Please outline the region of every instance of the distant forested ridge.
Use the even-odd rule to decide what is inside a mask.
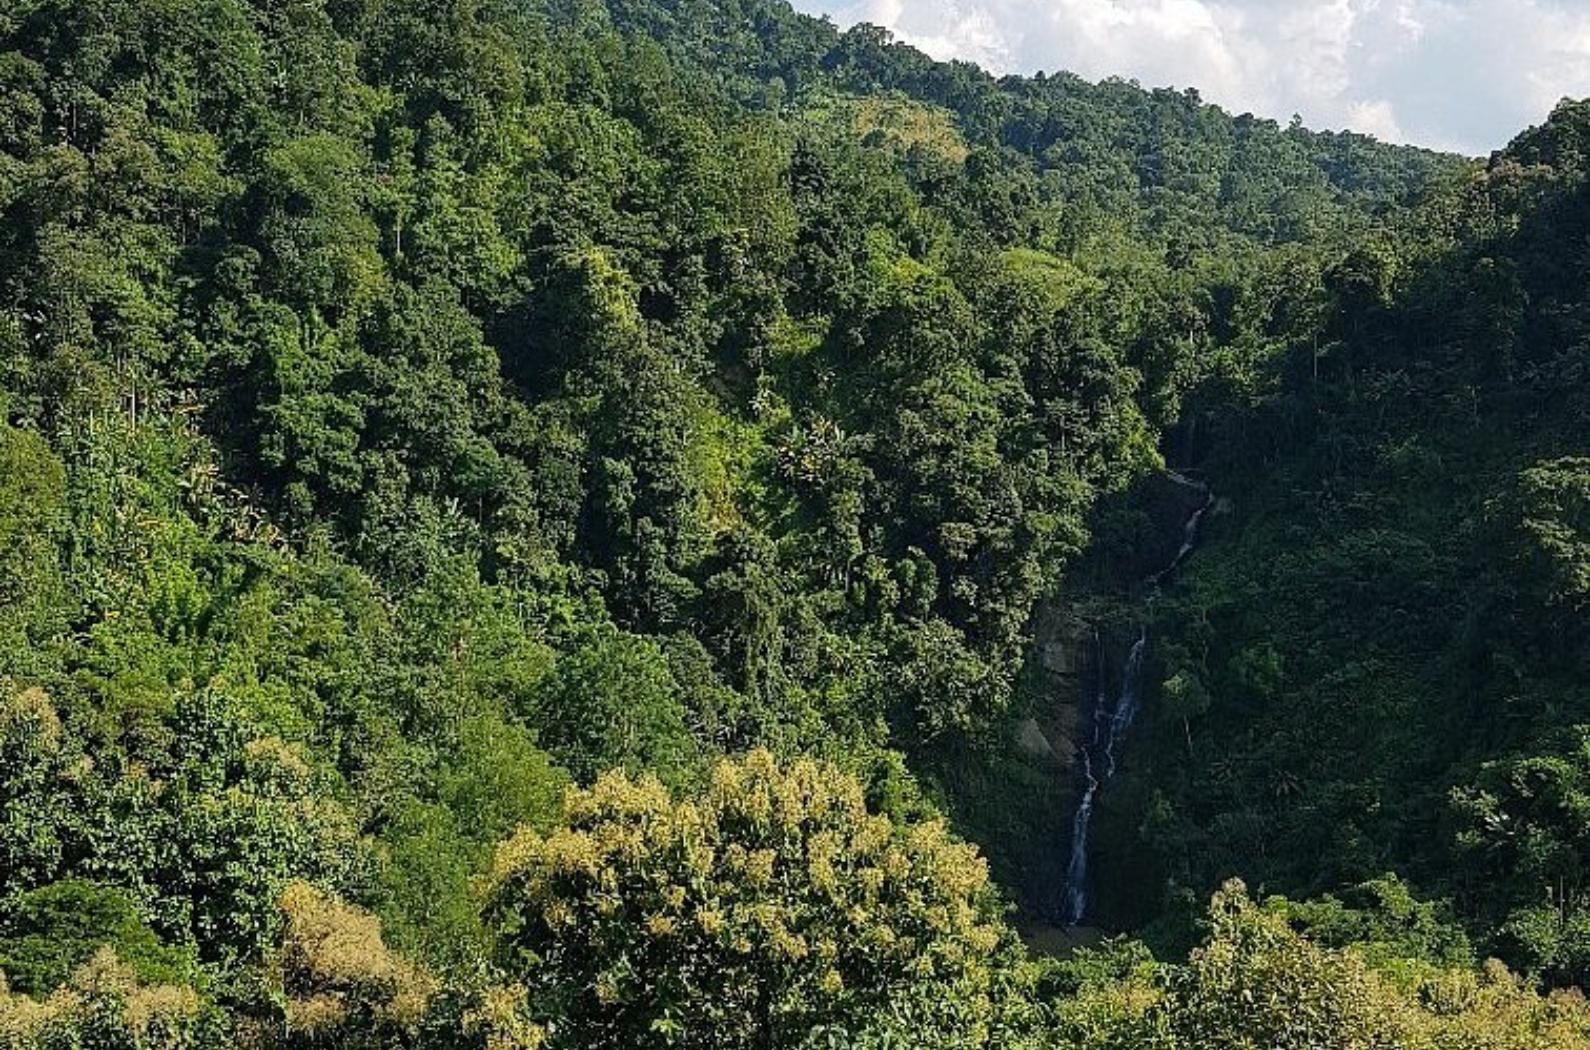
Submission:
[[[1590,978],[1590,623],[1589,105],[1569,102],[1486,163],[1225,113],[1185,93],[1057,75],[1002,79],[760,0],[12,0],[0,17],[0,1048],[255,1047],[1566,1047],[1590,1045],[1590,1012],[1564,988]],[[1105,621],[1145,615],[1153,639],[1145,723],[1100,815],[1101,921],[1130,934],[1057,961],[1027,952],[1012,925],[1049,919],[1073,778],[1065,759],[1018,748],[1016,728],[1076,700],[1047,691],[1035,657],[1043,608]],[[1148,489],[1170,460],[1221,496],[1199,553],[1148,610],[1120,577],[1156,531]]]

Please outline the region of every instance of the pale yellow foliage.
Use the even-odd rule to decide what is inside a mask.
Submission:
[[[201,1002],[192,988],[142,984],[109,946],[102,948],[61,987],[42,1001],[11,993],[0,977],[0,1050],[26,1050],[43,1045],[76,1045],[90,1029],[107,1037],[111,1032],[149,1050],[176,1050],[187,1045],[188,1028],[198,1014]]]
[[[1370,966],[1355,949],[1335,950],[1314,944],[1290,928],[1284,917],[1255,907],[1240,883],[1232,882],[1215,896],[1213,911],[1214,938],[1194,954],[1182,976],[1136,1020],[1157,1016],[1176,1037],[1164,1050],[1209,1050],[1263,1048],[1267,1050],[1566,1050],[1590,1050],[1590,1012],[1578,992],[1540,996],[1494,961],[1482,971],[1433,971],[1415,987],[1406,987]],[[1114,1020],[1132,1023],[1131,1013],[1122,1011]]]
[[[465,1016],[463,1023],[467,1032],[484,1035],[487,1050],[539,1050],[546,1042],[546,1029],[525,1020],[524,1013],[528,996],[526,988],[521,984],[491,986],[480,996],[475,1009]]]
[[[879,95],[863,97],[840,95],[825,98],[818,112],[829,121],[848,123],[858,140],[904,153],[915,147],[935,153],[956,164],[963,163],[970,153],[950,111],[904,96]]]
[[[0,704],[0,741],[16,737],[31,739],[42,753],[52,754],[59,750],[62,737],[62,726],[58,715],[43,688],[33,687],[12,695]]]
[[[674,801],[655,779],[612,774],[567,795],[567,826],[547,836],[523,829],[499,847],[488,889],[488,907],[507,932],[506,953],[532,962],[514,976],[530,991],[513,1023],[558,1021],[557,1040],[579,1042],[569,1023],[603,1025],[616,1018],[654,1017],[666,1027],[687,1016],[699,1031],[729,1024],[743,1040],[745,1024],[765,1023],[769,1008],[790,1026],[849,1010],[870,1020],[875,1005],[936,982],[923,1010],[992,1002],[979,989],[992,978],[991,958],[1010,942],[991,905],[987,866],[974,848],[952,840],[941,822],[898,829],[887,817],[870,815],[856,780],[823,763],[801,759],[783,766],[765,749],[717,764],[700,796],[689,802]],[[577,1022],[538,1013],[542,1003],[564,1003],[582,1001]],[[506,1022],[483,1010],[481,1024],[514,1046]],[[659,969],[639,970],[636,959]]]
[[[379,919],[304,882],[290,885],[278,901],[287,923],[279,961],[283,985],[289,996],[287,1023],[290,1031],[321,1035],[356,1020],[363,1010],[373,1022],[411,1029],[421,1020],[435,991],[435,982],[423,971],[384,945]]]
[[[1499,962],[1490,960],[1482,973],[1446,973],[1426,982],[1418,994],[1417,1030],[1434,1050],[1590,1050],[1590,1009],[1579,990],[1555,991],[1545,996],[1537,995]]]
[[[251,741],[245,745],[244,751],[252,766],[268,776],[283,778],[294,784],[303,785],[309,782],[311,771],[299,747],[285,742],[278,737],[272,736]]]

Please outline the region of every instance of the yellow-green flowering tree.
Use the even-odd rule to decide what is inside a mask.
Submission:
[[[191,987],[143,984],[108,945],[75,972],[68,982],[41,1000],[9,992],[4,975],[0,973],[0,1050],[102,1050],[191,1050],[203,1044],[201,999]]]
[[[1283,910],[1255,903],[1236,879],[1215,895],[1210,912],[1210,937],[1172,977],[1143,1013],[1118,1012],[1105,1037],[1087,1043],[1091,1050],[1129,1046],[1146,1050],[1590,1050],[1590,1012],[1578,990],[1540,995],[1494,959],[1478,970],[1464,966],[1448,968],[1403,958],[1388,966],[1373,966],[1360,946],[1334,949],[1316,944],[1291,927]]]
[[[784,766],[761,750],[718,764],[700,797],[677,801],[654,779],[611,774],[566,796],[567,826],[547,836],[524,830],[499,847],[487,911],[499,934],[498,958],[507,982],[484,1000],[478,1019],[495,1047],[792,1047],[806,1045],[892,1044],[889,1032],[941,1046],[1009,1045],[1023,998],[1015,941],[1001,921],[984,862],[974,848],[952,841],[939,822],[902,827],[867,811],[859,783],[832,767],[804,759]]]
[[[279,902],[286,926],[277,966],[287,1001],[284,1046],[387,1047],[399,1046],[417,1029],[436,990],[433,979],[385,945],[379,919],[309,884],[296,881],[285,890]]]

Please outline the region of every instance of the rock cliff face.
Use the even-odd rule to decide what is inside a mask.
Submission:
[[[1144,506],[1150,525],[1147,534],[1135,546],[1129,565],[1132,573],[1128,579],[1118,581],[1121,585],[1135,590],[1138,584],[1157,575],[1162,576],[1166,567],[1175,564],[1184,546],[1193,540],[1187,531],[1189,521],[1197,523],[1195,516],[1211,499],[1208,488],[1197,481],[1173,472],[1168,472],[1145,483]]]
[[[1097,566],[1089,585],[1045,602],[1035,613],[1033,658],[1030,672],[1036,700],[1030,718],[1014,727],[1014,744],[1029,761],[1049,771],[1051,789],[1045,793],[1056,802],[1044,857],[1038,867],[1058,886],[1073,833],[1067,816],[1075,810],[1083,792],[1082,749],[1089,744],[1095,710],[1107,697],[1116,697],[1122,687],[1122,669],[1132,645],[1145,638],[1143,601],[1159,587],[1173,586],[1175,574],[1194,543],[1200,517],[1223,510],[1202,484],[1171,472],[1145,481],[1132,500],[1133,541],[1129,553]],[[1049,888],[1033,886],[1026,895],[1040,911],[1063,915],[1062,902]],[[1138,684],[1145,687],[1144,701],[1152,702],[1152,673],[1147,665],[1134,669],[1134,696]]]
[[[1020,731],[1024,740],[1031,738],[1032,729],[1036,729],[1048,745],[1050,757],[1064,770],[1070,770],[1076,761],[1083,710],[1095,644],[1095,627],[1073,608],[1053,602],[1040,609],[1035,625],[1037,694],[1045,699],[1035,709],[1031,730],[1024,724]],[[1030,753],[1034,753],[1023,740],[1017,740]]]
[[[1078,730],[1096,684],[1094,662],[1102,635],[1107,659],[1121,656],[1137,633],[1136,623],[1127,623],[1125,604],[1147,589],[1149,579],[1174,562],[1186,539],[1185,524],[1208,499],[1207,490],[1172,473],[1145,480],[1140,500],[1145,527],[1130,557],[1112,562],[1105,578],[1095,583],[1089,593],[1048,599],[1036,612],[1034,623],[1034,669],[1040,701],[1030,722],[1019,725],[1017,742],[1028,755],[1052,752],[1056,762],[1068,770],[1076,761]],[[1221,501],[1217,501],[1212,513],[1221,513]],[[1043,737],[1043,744],[1033,735],[1035,731]]]

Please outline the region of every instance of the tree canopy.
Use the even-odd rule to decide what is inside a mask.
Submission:
[[[17,0],[0,21],[0,1047],[487,1046],[1575,1047],[1587,1022],[1570,988],[1590,977],[1586,838],[1590,559],[1586,296],[1590,105],[1568,101],[1488,163],[1227,113],[1188,92],[935,62],[873,25],[844,30],[767,0]],[[1143,937],[1044,959],[1043,944],[1077,795],[1082,693],[1129,626],[1146,647],[1141,725],[1097,814],[1097,923]],[[1145,586],[1185,536],[1167,463],[1210,486],[1197,556]]]

